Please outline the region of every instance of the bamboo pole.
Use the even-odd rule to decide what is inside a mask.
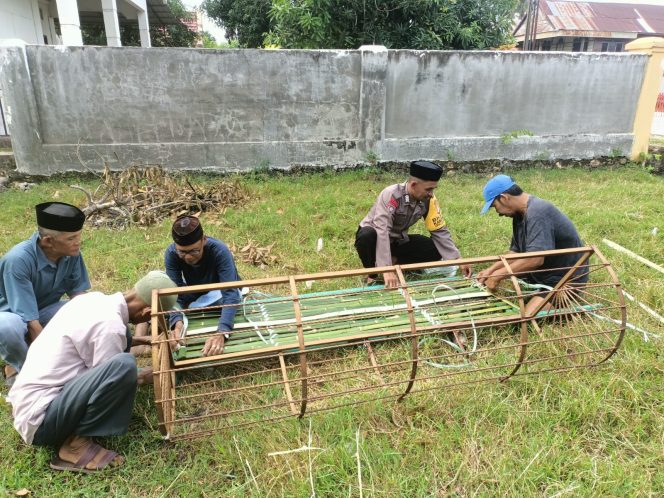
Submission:
[[[603,239],[603,243],[604,243],[611,248],[616,250],[627,255],[651,268],[656,270],[664,274],[664,267],[661,266],[649,260],[618,244],[607,239]]]

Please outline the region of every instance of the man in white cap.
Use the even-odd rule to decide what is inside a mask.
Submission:
[[[61,301],[62,296],[66,294],[71,298],[88,290],[90,286],[87,270],[80,252],[82,228],[86,217],[81,210],[69,204],[57,202],[48,202],[35,206],[38,229],[31,238],[16,245],[0,259],[0,357],[6,363],[5,374],[8,386],[13,382],[16,372],[20,371],[26,356],[29,344],[35,340],[43,328],[66,301]]]
[[[437,164],[427,161],[415,161],[410,164],[410,176],[405,183],[388,186],[380,194],[369,212],[360,223],[356,234],[355,247],[365,268],[389,266],[396,264],[405,264],[457,259],[462,257],[452,238],[434,193],[443,171]],[[431,236],[409,235],[407,230],[420,219],[424,219],[425,225]],[[398,286],[398,278],[393,272],[384,273],[385,286],[391,288]],[[461,269],[465,277],[469,277],[473,271],[470,265],[463,265]],[[376,277],[370,276],[369,281]]]
[[[484,204],[480,214],[484,214],[493,207],[498,215],[512,218],[512,227],[513,233],[509,253],[532,252],[583,247],[583,243],[572,221],[551,203],[523,191],[510,176],[502,174],[494,177],[487,182],[483,190]],[[533,258],[510,259],[510,266],[513,272],[521,274],[528,283],[550,287],[554,287],[581,256],[577,252],[559,255]],[[510,276],[500,261],[477,274],[478,282],[486,285],[489,290],[494,290],[502,280]],[[581,286],[588,281],[588,265],[582,265],[571,278],[572,285]],[[535,295],[528,303],[526,310],[527,314],[536,309],[544,298]]]
[[[138,324],[149,320],[151,313],[151,297],[153,289],[170,288],[176,286],[165,273],[154,270],[138,281],[131,291],[107,295],[97,292],[91,292],[70,301],[52,319],[29,349],[26,360],[8,396],[8,400],[12,405],[15,428],[27,444],[54,447],[58,452],[49,465],[54,469],[89,473],[123,464],[123,457],[95,443],[92,438],[124,434],[128,429],[137,385],[151,382],[151,369],[146,369],[138,373],[134,356],[128,353],[132,341],[127,328],[128,323]],[[162,310],[172,310],[177,296],[166,296],[160,302]]]

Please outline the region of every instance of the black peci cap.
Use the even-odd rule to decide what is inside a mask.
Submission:
[[[78,208],[69,204],[58,202],[49,202],[39,204],[35,206],[37,222],[38,227],[65,232],[76,232],[81,230],[85,221],[85,214]]]
[[[183,216],[176,219],[172,226],[172,237],[175,243],[182,246],[188,246],[197,242],[203,238],[203,229],[198,218],[194,216]]]
[[[422,161],[415,161],[410,163],[410,175],[416,178],[427,181],[438,181],[443,173],[443,169],[436,164],[428,161],[420,160]]]

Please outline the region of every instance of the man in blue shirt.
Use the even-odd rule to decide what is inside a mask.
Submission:
[[[22,367],[29,346],[37,337],[42,329],[66,301],[60,301],[65,293],[71,298],[88,290],[90,286],[87,270],[80,252],[82,227],[85,220],[83,212],[74,206],[58,202],[49,202],[36,205],[36,213],[38,230],[31,238],[16,245],[0,259],[0,357],[6,363],[5,372],[7,383],[11,385],[16,374]]]
[[[232,254],[224,243],[214,238],[206,236],[198,218],[193,216],[184,216],[177,219],[172,226],[172,237],[174,241],[165,251],[165,266],[167,274],[179,287],[204,284],[231,282],[240,280]],[[202,352],[203,356],[217,355],[223,352],[224,344],[233,328],[236,311],[241,298],[239,290],[231,288],[221,291],[213,291],[209,293],[200,293],[180,294],[177,302],[183,309],[208,306],[223,305],[218,325],[218,333],[207,340]],[[183,326],[182,316],[172,315],[170,321],[170,325],[174,332],[174,337],[178,339]]]

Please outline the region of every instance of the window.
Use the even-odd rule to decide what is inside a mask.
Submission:
[[[608,42],[602,42],[601,45],[601,52],[622,52],[624,49],[624,42],[610,42],[606,41]]]

